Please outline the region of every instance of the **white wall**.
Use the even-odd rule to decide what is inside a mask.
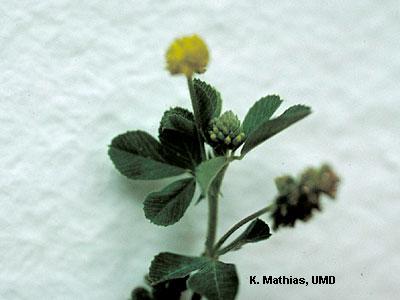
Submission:
[[[298,224],[294,230],[281,230],[267,242],[248,246],[240,252],[226,256],[224,261],[237,263],[241,281],[238,299],[398,299],[400,266],[399,216],[400,210],[400,103],[400,7],[398,1],[207,1],[32,1],[14,0],[0,2],[0,242],[0,299],[126,299],[134,286],[140,284],[152,257],[161,250],[197,255],[202,249],[205,232],[206,201],[190,208],[180,224],[166,228],[155,227],[144,218],[142,201],[148,192],[162,187],[165,182],[128,181],[116,172],[107,156],[107,147],[112,137],[129,129],[144,129],[156,135],[159,118],[164,110],[174,105],[189,106],[188,94],[183,77],[171,77],[164,69],[164,51],[175,36],[196,32],[203,36],[211,50],[212,59],[209,70],[202,78],[219,88],[223,96],[225,109],[233,109],[242,117],[253,102],[267,94],[278,93],[286,100],[285,107],[299,103],[311,104],[314,114],[254,151],[244,161],[233,163],[224,185],[219,234],[243,216],[265,205],[276,194],[272,178],[285,173],[297,173],[305,167],[329,161],[343,177],[337,201],[324,200],[324,211],[307,224]],[[253,287],[248,284],[248,276],[262,274],[309,276],[315,274],[336,276],[336,284],[328,287],[265,286]]]

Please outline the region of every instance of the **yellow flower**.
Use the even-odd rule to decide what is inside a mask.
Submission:
[[[188,77],[191,77],[195,73],[204,73],[209,60],[209,54],[207,46],[203,40],[197,35],[193,35],[176,39],[170,46],[166,54],[167,68],[171,74],[184,74]]]

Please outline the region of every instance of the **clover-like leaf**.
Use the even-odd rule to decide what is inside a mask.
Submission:
[[[201,154],[200,145],[196,137],[197,136],[191,136],[175,130],[165,129],[159,136],[160,141],[162,145],[162,154],[165,159],[170,163],[177,166],[187,169],[194,170],[197,165],[201,162]]]
[[[170,109],[165,112],[161,120],[159,130],[159,137],[162,147],[162,156],[170,163],[177,166],[193,170],[201,161],[201,152],[200,145],[197,139],[197,131],[193,115],[191,112],[183,108],[177,107]]]
[[[221,112],[222,106],[222,100],[219,92],[213,87],[205,82],[198,79],[194,79],[193,84],[197,102],[194,109],[194,112],[199,123],[199,127],[205,131],[211,119],[219,116]]]
[[[192,200],[195,190],[195,178],[187,178],[172,183],[159,192],[150,193],[144,201],[144,210],[146,218],[155,224],[165,226],[172,225],[181,219]]]
[[[309,107],[302,105],[296,105],[291,107],[278,117],[264,122],[259,125],[255,130],[253,130],[247,138],[245,143],[241,151],[241,155],[244,155],[257,146],[266,140],[293,124],[302,119],[311,113],[311,109]]]
[[[187,283],[189,288],[195,292],[205,297],[209,300],[234,300],[238,290],[238,286],[239,282],[236,270],[235,265],[229,264],[214,260],[210,260],[197,272],[191,275]]]
[[[149,274],[149,278],[152,284],[157,284],[169,280],[173,279],[182,278],[197,270],[201,268],[209,262],[209,258],[203,257],[199,257],[185,256],[168,252],[164,252],[157,255],[153,260],[151,264]]]
[[[171,130],[178,131],[187,135],[195,136],[196,132],[195,131],[196,127],[193,114],[188,110],[184,108],[178,107],[174,107],[164,112],[163,116],[160,122],[159,130],[159,134],[161,134],[163,130]]]
[[[114,138],[112,141],[108,152],[111,159],[117,169],[124,175],[132,179],[141,179],[145,180],[158,179],[179,175],[187,171],[185,168],[172,165],[166,162],[162,154],[160,143],[150,135],[143,131],[130,131]]]
[[[160,140],[163,147],[162,150],[163,157],[170,163],[182,168],[194,170],[197,165],[201,162],[201,156],[200,147],[197,139],[192,136],[188,136],[179,132],[172,130],[166,130],[163,131],[160,135]]]
[[[209,190],[210,186],[221,170],[227,165],[228,161],[224,156],[219,156],[203,162],[196,168],[196,178],[200,186],[203,196],[207,195]]]
[[[274,113],[279,107],[282,101],[278,95],[270,95],[265,97],[264,97],[257,101],[250,109],[246,115],[242,125],[244,131],[247,137],[261,124],[266,121],[270,119]]]

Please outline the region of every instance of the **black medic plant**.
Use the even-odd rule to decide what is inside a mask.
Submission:
[[[234,264],[222,261],[220,257],[226,253],[240,249],[247,244],[267,240],[271,235],[270,227],[259,217],[269,213],[275,230],[284,227],[293,227],[297,220],[308,221],[314,212],[321,210],[321,196],[326,195],[334,199],[339,178],[328,164],[318,168],[309,168],[297,178],[290,176],[283,176],[276,179],[278,194],[271,203],[233,225],[224,235],[217,239],[218,207],[221,185],[229,164],[237,160],[241,160],[254,148],[310,114],[310,108],[303,105],[291,106],[280,115],[273,116],[282,103],[281,97],[274,95],[263,97],[250,108],[242,123],[233,111],[222,112],[222,99],[220,93],[212,86],[203,81],[193,78],[194,73],[205,73],[209,58],[207,46],[199,36],[193,35],[174,40],[166,54],[167,68],[171,74],[182,74],[186,76],[193,111],[179,107],[174,107],[166,111],[161,119],[157,139],[142,130],[129,131],[114,138],[109,148],[109,156],[120,173],[131,179],[150,180],[181,176],[158,192],[149,193],[144,202],[144,213],[147,219],[156,225],[165,226],[173,225],[181,219],[193,201],[197,185],[201,193],[197,201],[207,198],[208,205],[208,222],[204,251],[198,256],[190,256],[166,252],[162,252],[155,256],[151,264],[146,280],[151,289],[140,287],[133,290],[131,300],[179,300],[184,290],[191,289],[192,299],[231,300],[236,298],[239,282],[236,268]],[[227,243],[232,234],[248,223],[248,225],[236,238]]]

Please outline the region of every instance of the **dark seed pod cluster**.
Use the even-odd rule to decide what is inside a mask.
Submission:
[[[318,169],[312,168],[308,169],[302,173],[299,180],[297,180],[291,176],[285,176],[276,178],[275,182],[279,192],[279,195],[276,200],[275,204],[275,208],[272,213],[272,217],[274,222],[273,226],[275,230],[281,227],[289,226],[294,227],[296,220],[306,221],[310,219],[314,210],[321,211],[320,201],[320,197],[323,193],[333,199],[336,195],[337,186],[339,182],[339,178],[328,165],[324,165]]]
[[[226,149],[235,149],[239,147],[245,140],[245,134],[242,129],[241,124],[237,116],[231,111],[227,111],[217,118],[214,118],[210,123],[208,134],[212,145]]]

